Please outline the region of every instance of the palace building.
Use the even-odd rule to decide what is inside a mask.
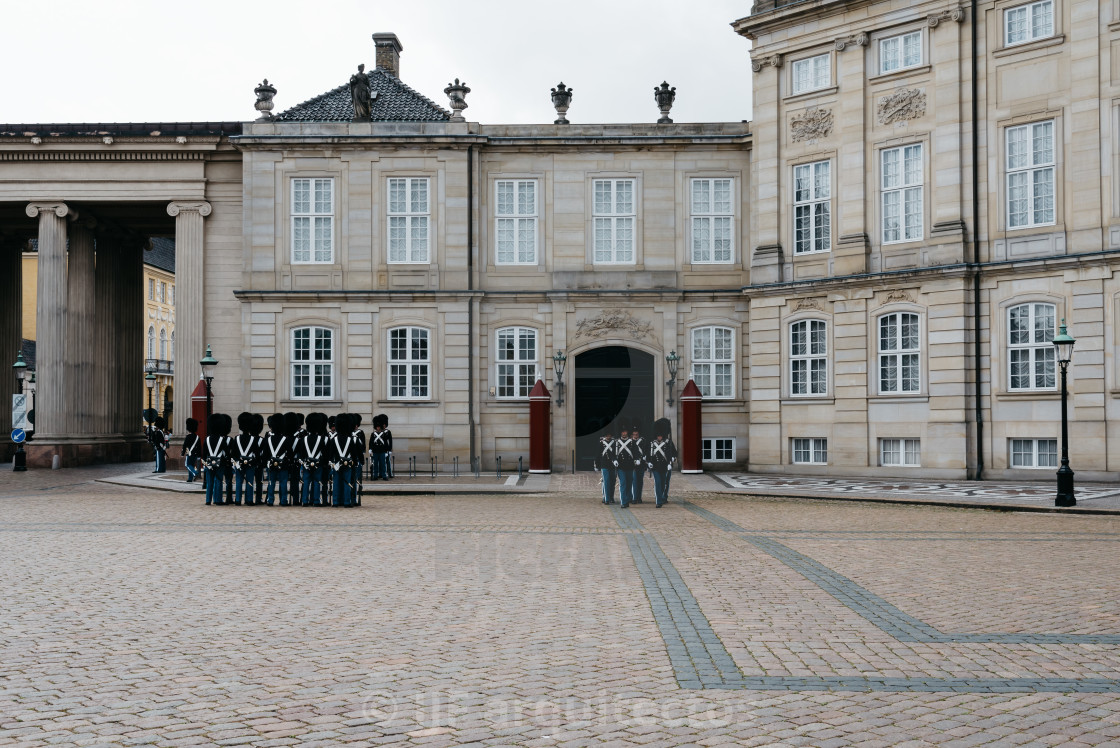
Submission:
[[[252,122],[106,125],[0,125],[0,248],[5,259],[33,236],[39,243],[37,450],[71,462],[129,454],[137,439],[117,404],[140,401],[134,385],[113,378],[114,366],[143,366],[141,257],[153,236],[175,240],[175,425],[180,433],[206,344],[220,362],[213,387],[218,410],[387,413],[401,453],[447,465],[528,456],[528,393],[539,377],[552,390],[552,468],[586,466],[603,427],[678,415],[680,390],[691,378],[703,393],[704,466],[774,473],[1014,479],[1057,468],[1061,386],[1052,341],[1063,319],[1077,342],[1069,379],[1073,467],[1084,478],[1120,477],[1120,447],[1111,443],[1120,388],[1115,365],[1120,315],[1120,186],[1112,178],[1120,128],[1120,2],[1101,3],[1089,14],[1066,0],[977,3],[759,0],[732,28],[744,37],[743,71],[754,78],[751,122],[683,124],[671,120],[672,88],[658,88],[649,123],[598,125],[567,122],[568,89],[553,89],[554,124],[482,125],[464,117],[469,87],[450,83],[444,107],[406,85],[399,38],[374,33],[373,68],[308,101],[272,114],[274,86],[256,87],[258,118]],[[18,302],[3,315],[0,350],[18,347]],[[18,276],[18,260],[1,259],[0,285]]]

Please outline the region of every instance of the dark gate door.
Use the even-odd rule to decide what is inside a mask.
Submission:
[[[608,430],[616,434],[620,423],[630,427],[636,423],[642,426],[644,433],[648,434],[653,420],[654,356],[642,351],[621,346],[608,346],[587,351],[575,357],[575,425],[577,469],[592,470],[599,437]]]

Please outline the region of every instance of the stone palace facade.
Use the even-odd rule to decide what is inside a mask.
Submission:
[[[214,384],[218,410],[315,410],[389,414],[400,454],[488,466],[528,454],[528,391],[539,376],[552,391],[553,469],[587,463],[590,443],[607,426],[677,416],[680,390],[691,377],[704,393],[704,465],[774,473],[961,478],[1026,478],[1057,468],[1060,396],[1052,339],[1063,318],[1077,342],[1070,378],[1073,467],[1083,479],[1120,476],[1116,352],[1120,339],[1120,184],[1114,181],[1120,118],[1120,0],[1076,6],[1069,0],[976,3],[761,0],[732,28],[745,37],[743,74],[754,76],[753,121],[680,125],[670,121],[671,88],[658,89],[661,120],[647,124],[593,125],[566,122],[567,88],[553,90],[556,124],[485,126],[462,116],[469,89],[455,81],[443,108],[402,83],[400,41],[392,34],[374,34],[376,65],[344,85],[273,115],[273,86],[259,85],[256,122],[147,125],[0,125],[0,247],[39,236],[39,289],[82,301],[102,276],[83,261],[66,270],[66,241],[90,232],[111,263],[132,263],[137,237],[174,236],[176,242],[177,422],[185,418],[204,345],[221,361]],[[80,386],[111,393],[112,383],[50,377],[48,363],[77,353],[95,364],[104,354],[66,336],[67,315],[40,303],[40,325],[56,343],[39,341],[40,395],[78,403]],[[44,415],[37,441],[62,453],[73,434],[70,409]],[[132,439],[129,433],[101,433],[93,416],[78,431],[82,444]],[[112,300],[140,296],[127,280],[100,280]],[[355,119],[354,83],[368,92],[368,114]],[[675,352],[681,360],[674,378],[665,358]]]

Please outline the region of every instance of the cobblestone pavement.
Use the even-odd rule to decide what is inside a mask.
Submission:
[[[699,491],[674,477],[674,503],[657,511],[650,501],[626,510],[601,505],[589,475],[555,476],[552,493],[536,495],[379,496],[358,510],[204,506],[198,496],[87,481],[95,472],[40,471],[0,483],[0,745],[271,745],[751,746],[1100,745],[1120,743],[1120,580],[1114,572],[1120,517],[1001,513],[956,508],[748,497]]]

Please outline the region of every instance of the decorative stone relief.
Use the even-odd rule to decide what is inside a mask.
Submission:
[[[927,23],[930,28],[935,28],[943,21],[951,20],[957,23],[962,23],[965,17],[965,12],[963,7],[958,7],[927,16]]]
[[[822,311],[822,305],[820,299],[816,298],[802,298],[797,301],[794,307],[794,311],[811,310]]]
[[[574,339],[598,337],[605,332],[621,332],[636,340],[642,340],[653,335],[653,327],[650,323],[636,319],[627,310],[604,310],[598,316],[581,320],[577,323],[577,327]]]
[[[882,303],[887,304],[899,302],[906,302],[913,303],[914,299],[909,291],[900,289],[889,291]]]
[[[863,47],[868,45],[869,41],[868,35],[864,32],[860,32],[852,35],[835,40],[835,50],[842,51],[850,46]]]
[[[926,109],[926,94],[918,89],[903,89],[880,100],[877,107],[877,116],[880,124],[887,125],[895,122],[916,119],[924,116]]]
[[[833,116],[831,110],[814,108],[795,115],[791,119],[790,124],[791,138],[793,142],[797,142],[826,137],[831,134],[833,127]]]
[[[761,71],[764,66],[768,65],[775,68],[780,68],[783,62],[781,54],[775,54],[769,56],[761,57],[757,59],[752,59],[751,64],[752,70],[757,73]]]

